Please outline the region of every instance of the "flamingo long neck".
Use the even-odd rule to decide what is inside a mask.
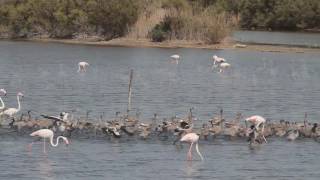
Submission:
[[[50,137],[50,142],[53,147],[57,147],[59,143],[59,139],[62,138],[64,137],[62,136],[58,136],[56,140],[56,141],[55,145],[53,141],[53,136]]]
[[[1,105],[0,109],[4,109],[5,107],[5,105],[1,97],[0,96]]]
[[[198,145],[198,143],[196,143],[196,150],[202,161],[205,159],[203,157],[199,150]]]
[[[19,96],[17,95],[18,109],[16,110],[20,111],[21,108]]]

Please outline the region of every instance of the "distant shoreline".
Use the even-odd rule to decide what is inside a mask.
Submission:
[[[152,42],[148,39],[140,39],[120,38],[114,39],[107,41],[101,41],[89,39],[63,39],[41,38],[32,38],[14,39],[10,39],[2,38],[2,40],[17,41],[28,41],[35,42],[52,43],[50,42],[67,44],[88,45],[100,46],[117,47],[139,47],[144,48],[142,47],[155,48],[187,48],[210,49],[214,50],[218,49],[222,50],[225,49],[248,50],[258,51],[265,52],[289,52],[296,53],[315,52],[320,53],[320,47],[307,47],[296,45],[267,44],[253,43],[241,43],[232,41],[209,45],[198,41],[175,40],[162,42]]]

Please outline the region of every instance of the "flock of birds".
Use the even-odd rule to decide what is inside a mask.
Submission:
[[[221,109],[219,115],[211,118],[206,122],[202,124],[201,128],[194,128],[195,124],[200,123],[193,115],[193,108],[190,108],[185,117],[173,117],[160,119],[157,114],[146,123],[139,118],[139,112],[135,116],[131,116],[126,113],[117,112],[114,118],[106,120],[102,114],[97,120],[89,119],[89,110],[84,118],[75,118],[73,113],[61,112],[58,116],[54,116],[42,114],[37,117],[33,117],[34,112],[30,111],[23,113],[17,119],[16,114],[21,110],[20,98],[24,96],[21,92],[17,94],[18,108],[10,108],[6,109],[2,99],[6,94],[5,89],[0,89],[0,102],[1,120],[6,117],[10,122],[5,126],[20,134],[30,134],[30,136],[37,137],[30,145],[30,149],[33,144],[43,138],[43,150],[46,154],[46,140],[49,140],[51,146],[56,147],[61,139],[67,146],[70,143],[68,138],[78,138],[82,137],[89,138],[127,138],[139,138],[145,140],[167,140],[172,141],[176,146],[178,142],[186,142],[190,144],[189,150],[187,154],[187,159],[192,161],[192,149],[194,145],[199,156],[203,161],[203,157],[199,150],[198,143],[200,139],[204,141],[217,138],[238,139],[244,139],[248,141],[250,146],[256,146],[263,143],[267,143],[266,137],[285,137],[292,142],[299,137],[313,138],[317,141],[320,136],[320,132],[317,123],[312,124],[308,123],[306,119],[302,123],[292,122],[281,120],[277,122],[268,121],[261,116],[256,115],[244,118],[239,112],[234,119],[226,120]],[[54,134],[58,135],[54,143]]]
[[[216,56],[218,55],[213,55],[212,58],[213,63],[212,66],[212,70],[214,70],[214,68],[219,68],[219,72],[221,73],[225,71],[224,70],[231,67],[231,64],[227,63],[225,59],[221,57]],[[89,64],[88,62],[83,61],[78,63],[78,72],[86,72],[86,68],[90,65]],[[179,64],[181,60],[181,56],[177,54],[175,54],[170,56],[171,60],[170,58],[171,63],[178,64]]]
[[[244,118],[239,112],[235,119],[227,121],[223,116],[223,111],[221,108],[219,116],[213,117],[205,123],[203,123],[201,128],[194,128],[196,118],[192,114],[193,107],[190,109],[186,117],[180,118],[176,116],[160,120],[156,113],[148,124],[141,121],[138,114],[131,116],[126,113],[117,112],[115,117],[110,120],[106,120],[102,115],[95,121],[89,118],[89,112],[87,112],[86,118],[74,118],[73,113],[62,112],[58,116],[54,116],[42,114],[38,117],[32,117],[32,110],[21,114],[20,118],[15,117],[21,109],[20,99],[24,96],[22,92],[17,93],[18,108],[6,108],[2,99],[7,93],[5,89],[0,89],[0,110],[1,126],[3,118],[11,120],[6,126],[21,134],[29,133],[33,137],[38,137],[38,139],[30,144],[30,148],[37,141],[43,138],[43,150],[46,154],[46,139],[50,141],[51,146],[56,147],[61,139],[66,145],[70,144],[68,138],[84,136],[89,137],[100,137],[98,136],[113,138],[134,137],[138,137],[142,139],[171,139],[175,145],[178,142],[186,142],[190,144],[189,150],[187,154],[187,159],[192,161],[192,148],[195,143],[195,150],[203,161],[203,157],[199,150],[198,143],[199,139],[204,140],[209,140],[211,138],[225,137],[230,139],[239,138],[244,138],[253,146],[268,142],[266,138],[272,136],[285,137],[289,140],[294,140],[300,137],[307,137],[317,139],[320,135],[317,123],[311,124],[305,120],[303,123],[291,122],[281,120],[278,122],[268,122],[262,116],[256,115],[250,117]],[[212,57],[213,63],[212,68],[219,68],[220,73],[231,66],[225,59],[215,55]],[[86,68],[89,66],[89,62],[78,62],[78,73],[86,72]],[[172,63],[178,64],[181,59],[179,55],[176,54],[171,56]],[[54,134],[59,135],[54,144]]]
[[[212,66],[212,70],[214,70],[214,68],[219,68],[219,73],[225,72],[224,71],[224,70],[231,67],[231,64],[227,63],[225,59],[221,57],[219,57],[215,55],[213,55],[212,58],[213,63]],[[179,64],[179,63],[181,59],[180,55],[176,54],[175,54],[171,56],[170,55],[171,61],[171,63],[178,64]]]

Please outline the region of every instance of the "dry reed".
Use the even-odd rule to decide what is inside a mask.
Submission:
[[[230,17],[225,13],[218,13],[212,8],[206,9],[200,12],[194,12],[194,8],[193,10],[192,7],[181,9],[170,8],[162,9],[160,4],[156,4],[152,6],[149,6],[140,16],[138,20],[135,25],[131,28],[125,38],[136,39],[149,39],[149,34],[154,27],[165,20],[165,16],[175,20],[170,24],[171,30],[168,36],[168,40],[178,40],[195,41],[202,42],[208,44],[212,44],[221,42],[231,31],[232,28],[236,23],[235,17]]]

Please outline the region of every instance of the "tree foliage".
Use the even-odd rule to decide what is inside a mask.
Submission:
[[[239,5],[239,12],[241,16],[240,23],[241,27],[246,28],[270,29],[279,30],[293,30],[313,28],[320,28],[320,1],[318,0],[259,0],[241,0],[241,2]]]
[[[71,38],[80,34],[95,35],[108,39],[124,36],[142,14],[149,15],[153,12],[146,13],[147,7],[151,5],[156,1],[161,3],[163,8],[168,12],[165,17],[151,33],[156,34],[158,40],[169,39],[191,39],[195,37],[201,39],[210,37],[209,42],[219,42],[226,34],[230,28],[230,21],[234,21],[234,16],[241,27],[247,29],[295,30],[304,29],[320,29],[320,0],[0,0],[0,35],[5,34],[14,38],[28,37],[36,35],[46,35],[53,38]]]
[[[122,36],[127,32],[127,28],[137,20],[139,9],[138,3],[143,0],[121,0],[121,4],[118,0],[19,0],[9,1],[1,2],[0,11],[0,26],[6,26],[12,37],[18,37],[31,36],[34,34],[45,34],[55,38],[70,38],[78,33],[95,34],[103,36],[107,39],[115,37]]]

